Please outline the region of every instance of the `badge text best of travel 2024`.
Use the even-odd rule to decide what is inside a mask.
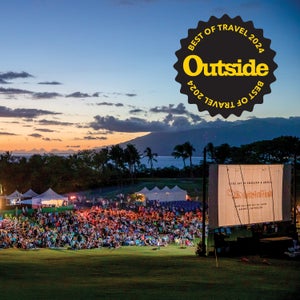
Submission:
[[[181,49],[175,52],[178,59],[174,66],[178,73],[175,80],[181,84],[180,92],[188,96],[188,103],[197,105],[199,112],[208,111],[211,116],[219,114],[225,118],[233,114],[237,116],[241,115],[243,111],[252,111],[255,104],[259,104],[263,103],[263,96],[271,92],[270,85],[276,80],[274,73],[277,66],[273,59],[276,53],[270,48],[271,40],[264,38],[262,29],[256,29],[251,21],[245,22],[238,16],[232,19],[228,15],[224,15],[219,19],[215,17],[211,17],[208,22],[199,21],[197,28],[188,30],[188,37],[181,40]]]

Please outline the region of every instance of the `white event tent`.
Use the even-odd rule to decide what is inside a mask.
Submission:
[[[32,199],[22,201],[22,203],[27,204],[32,204],[33,207],[48,206],[54,206],[58,207],[63,205],[64,202],[67,202],[68,198],[58,194],[50,188],[48,190],[41,194],[31,198]]]
[[[180,200],[186,200],[187,198],[187,192],[176,185],[176,186],[173,187],[171,191],[173,199],[173,201]]]
[[[176,185],[171,190],[169,187],[165,186],[164,188],[160,189],[158,187],[154,187],[154,188],[150,190],[145,187],[141,190],[136,193],[138,194],[142,194],[144,195],[146,200],[151,201],[155,200],[161,202],[180,201],[184,201],[186,200],[187,192]]]
[[[14,191],[14,192],[9,195],[5,197],[8,201],[9,199],[10,204],[14,204],[18,203],[21,199],[22,197],[22,193],[21,193],[17,190]]]
[[[34,197],[38,196],[38,194],[31,189],[28,190],[28,191],[22,194],[22,198],[25,199],[33,198]]]

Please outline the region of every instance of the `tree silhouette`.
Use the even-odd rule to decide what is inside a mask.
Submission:
[[[116,169],[123,169],[124,167],[124,151],[120,146],[119,144],[111,146],[111,147],[109,151],[109,155],[110,159],[114,162]]]
[[[150,169],[152,174],[153,166],[153,162],[157,162],[157,161],[156,157],[159,155],[157,153],[153,153],[150,147],[147,147],[144,151],[144,156],[148,158],[148,162],[150,165]]]
[[[193,153],[195,150],[191,143],[189,142],[185,142],[183,145],[183,147],[185,154],[187,157],[188,159],[189,157],[190,167],[192,167],[192,159]]]
[[[132,144],[127,144],[126,148],[124,150],[124,162],[128,164],[128,167],[130,175],[132,176],[135,174],[136,168],[140,163],[140,157],[141,157],[138,151],[134,145]]]
[[[117,145],[99,150],[83,150],[68,156],[58,156],[51,154],[34,154],[29,157],[22,157],[14,156],[9,152],[0,153],[0,193],[6,195],[18,189],[21,193],[31,188],[40,194],[50,187],[56,190],[60,193],[65,193],[69,191],[76,191],[111,185],[118,183],[123,183],[123,177],[144,176],[144,172],[137,168],[140,162],[140,155],[134,145],[128,144],[125,149]],[[263,140],[240,146],[240,147],[235,146],[231,147],[227,144],[222,144],[218,146],[208,143],[206,147],[207,153],[213,163],[219,163],[254,164],[287,163],[294,165],[294,171],[299,168],[300,146],[300,141],[298,137],[290,136],[281,136],[270,140]],[[175,146],[172,155],[176,158],[182,158],[184,163],[184,167],[186,167],[186,159],[190,158],[190,165],[192,166],[191,160],[194,149],[191,143],[187,142]],[[186,170],[182,171],[175,168],[165,168],[161,170],[155,170],[155,175],[165,177],[167,176],[176,177],[186,174]],[[153,167],[153,161],[156,161],[156,155],[148,146],[143,153],[147,157],[151,168]],[[193,165],[192,172],[198,172],[197,167]]]
[[[173,150],[172,155],[175,159],[182,158],[184,166],[184,168],[186,167],[186,163],[185,161],[188,156],[186,154],[184,150],[183,144],[178,144],[180,145],[176,145]]]
[[[190,142],[185,142],[184,144],[180,144],[175,146],[173,150],[172,155],[173,156],[177,159],[178,158],[182,158],[183,160],[184,168],[186,167],[186,163],[185,161],[188,157],[190,162],[190,167],[192,167],[192,155],[195,150],[193,146],[192,146]]]

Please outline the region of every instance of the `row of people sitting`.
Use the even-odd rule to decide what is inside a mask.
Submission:
[[[190,241],[187,245],[192,243],[195,238],[201,237],[202,231],[202,215],[200,210],[187,212],[183,211],[177,211],[170,208],[151,206],[153,207],[140,207],[133,209],[126,209],[93,207],[88,209],[59,212],[52,212],[44,213],[41,211],[36,211],[31,215],[23,213],[18,216],[4,218],[0,223],[0,248],[7,248],[14,247],[26,249],[64,247],[68,247],[71,249],[88,249],[104,247],[115,247],[135,245],[142,246],[167,245],[179,240]]]

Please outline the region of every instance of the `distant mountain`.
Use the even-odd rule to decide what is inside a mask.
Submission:
[[[176,145],[189,141],[193,145],[196,150],[194,156],[201,156],[203,151],[204,146],[211,142],[214,146],[218,146],[224,143],[227,143],[231,146],[239,146],[257,141],[268,140],[281,136],[293,136],[300,137],[300,117],[292,117],[288,118],[255,118],[243,121],[228,122],[219,120],[214,122],[205,123],[202,128],[182,131],[170,132],[157,132],[151,133],[145,136],[134,139],[122,144],[123,146],[129,143],[134,145],[142,154],[146,148],[150,147],[153,153],[156,153],[161,156],[169,156]]]

